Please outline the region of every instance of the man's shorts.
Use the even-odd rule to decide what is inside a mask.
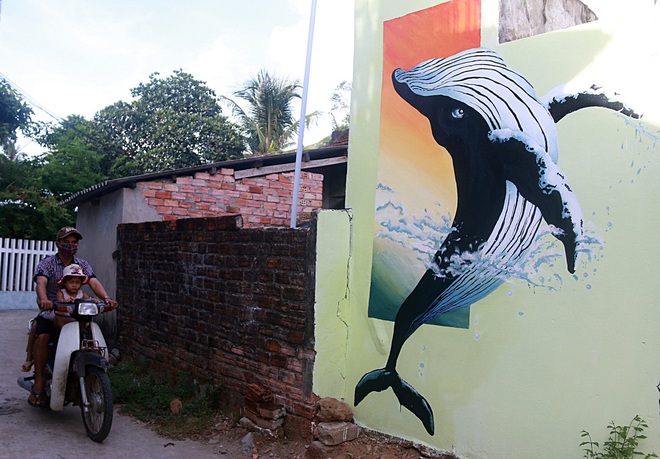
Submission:
[[[40,315],[36,316],[36,337],[44,333],[48,334],[52,337],[54,337],[58,331],[54,324],[54,321],[45,318]]]

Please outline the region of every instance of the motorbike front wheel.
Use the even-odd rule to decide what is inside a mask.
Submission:
[[[81,410],[84,427],[89,438],[96,442],[102,442],[108,435],[111,429],[113,414],[113,402],[111,385],[107,373],[100,368],[93,366],[88,366],[86,370],[86,374],[84,382],[85,390],[89,406],[87,411],[81,404]]]

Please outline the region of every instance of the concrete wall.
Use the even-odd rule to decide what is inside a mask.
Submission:
[[[33,291],[22,292],[10,291],[12,292],[4,291],[0,293],[0,310],[25,309],[32,309],[37,310],[36,301],[36,293]]]
[[[99,199],[86,202],[79,206],[77,217],[76,226],[83,236],[79,246],[79,256],[90,262],[97,276],[111,296],[116,295],[116,281],[117,263],[113,256],[117,248],[117,226],[122,223],[130,223],[163,219],[154,209],[147,205],[140,189],[123,188],[115,192],[104,196]]]
[[[432,406],[436,422],[435,435],[428,434],[415,415],[400,405],[391,389],[372,393],[354,409],[358,422],[367,427],[420,442],[470,458],[582,457],[580,432],[587,429],[601,445],[606,438],[608,422],[626,425],[637,414],[650,423],[639,449],[660,452],[660,420],[658,414],[660,319],[657,298],[660,293],[655,266],[660,250],[655,229],[660,222],[660,210],[655,198],[660,190],[660,159],[656,145],[660,123],[660,96],[654,80],[660,67],[658,31],[660,8],[651,1],[622,2],[606,0],[586,2],[600,20],[500,45],[498,41],[498,1],[470,2],[480,10],[480,44],[498,52],[509,66],[524,74],[541,96],[559,84],[597,82],[625,95],[625,100],[644,115],[641,125],[605,109],[591,108],[569,115],[558,123],[559,166],[565,171],[583,210],[585,227],[596,235],[591,248],[580,255],[575,276],[567,274],[563,255],[538,273],[544,281],[536,284],[513,278],[470,308],[469,329],[424,325],[405,342],[397,370]],[[317,290],[317,315],[331,318],[317,323],[317,355],[314,390],[320,396],[333,395],[353,404],[355,383],[368,371],[383,367],[389,353],[393,322],[367,317],[375,228],[376,191],[382,159],[382,90],[390,75],[383,76],[383,23],[448,2],[424,1],[356,0],[355,53],[348,173],[347,206],[351,208],[351,219],[330,218],[320,233],[319,272],[342,267],[332,278],[338,290],[345,271],[347,278],[344,297],[335,290]],[[452,40],[442,35],[450,28],[438,24],[434,36],[424,37],[429,45],[437,41],[439,48]],[[398,123],[420,115],[407,110]],[[330,246],[338,244],[345,257],[331,253]],[[395,165],[402,174],[410,166],[404,161]],[[436,158],[446,162],[446,153],[438,149]],[[406,54],[412,59],[417,49],[411,47]],[[426,183],[420,179],[410,188]]]

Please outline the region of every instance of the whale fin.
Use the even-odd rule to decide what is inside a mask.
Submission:
[[[616,97],[617,93],[607,93],[600,87],[596,85],[592,85],[589,89],[576,92],[569,91],[565,84],[555,88],[541,98],[540,101],[548,110],[556,123],[564,117],[569,114],[580,109],[590,107],[600,107],[610,109],[619,112],[624,115],[637,119],[641,116]]]
[[[418,417],[423,424],[426,430],[430,435],[434,435],[434,419],[432,410],[426,399],[420,394],[409,384],[397,375],[397,379],[392,388],[397,398],[402,405]]]
[[[355,389],[354,404],[356,406],[370,393],[375,391],[380,392],[390,387],[392,388],[400,404],[406,408],[419,418],[426,430],[430,435],[434,435],[434,420],[432,410],[429,404],[424,397],[417,392],[412,386],[405,381],[394,371],[383,369],[378,369],[365,374],[357,384]]]
[[[567,261],[567,268],[569,272],[574,273],[577,253],[577,245],[578,239],[582,234],[582,212],[577,199],[569,186],[566,176],[552,160],[549,154],[535,142],[522,132],[505,129],[490,132],[490,140],[501,143],[500,156],[505,168],[505,178],[515,185],[521,195],[537,207],[548,224],[552,225],[558,229],[554,234],[564,245]],[[536,170],[536,174],[529,173]]]
[[[391,386],[394,378],[394,373],[385,369],[377,369],[365,374],[356,385],[354,399],[354,405],[356,406],[370,393],[375,391],[380,392]]]

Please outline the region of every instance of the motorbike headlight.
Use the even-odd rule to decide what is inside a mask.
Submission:
[[[97,304],[93,302],[81,302],[76,305],[78,309],[77,314],[83,316],[94,316],[99,314],[99,312]]]

